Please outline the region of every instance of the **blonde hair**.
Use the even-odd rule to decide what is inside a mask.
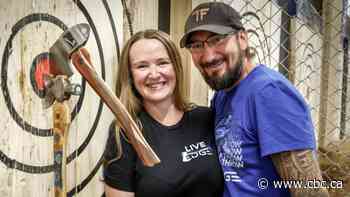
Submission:
[[[171,62],[174,68],[176,79],[176,83],[174,91],[175,105],[179,110],[186,111],[192,108],[192,105],[187,102],[185,96],[185,92],[184,73],[180,54],[176,46],[172,40],[171,42],[169,35],[161,31],[157,30],[152,30],[151,29],[147,30],[141,31],[135,34],[127,41],[122,50],[119,63],[117,76],[116,89],[116,95],[117,95],[132,117],[138,124],[141,130],[142,129],[142,125],[138,117],[138,115],[141,111],[143,107],[142,98],[134,86],[132,76],[130,69],[130,63],[129,58],[130,50],[134,43],[142,39],[155,39],[161,42],[164,46],[169,56]],[[122,155],[122,149],[120,139],[120,132],[121,128],[116,123],[116,130],[115,128],[117,146],[118,150],[117,159]]]

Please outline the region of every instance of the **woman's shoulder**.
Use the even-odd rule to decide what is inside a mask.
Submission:
[[[213,116],[212,109],[206,106],[202,106],[196,105],[194,106],[187,112],[190,118],[197,118],[206,120],[209,119],[211,120]]]
[[[204,106],[192,104],[192,106],[190,110],[189,111],[193,113],[211,113],[212,111],[210,107],[206,106]]]

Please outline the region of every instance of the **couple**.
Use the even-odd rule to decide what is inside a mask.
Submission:
[[[201,4],[195,8],[187,19],[184,35],[179,45],[188,49],[195,65],[211,88],[217,91],[211,103],[211,109],[192,105],[187,102],[184,96],[184,74],[178,50],[167,34],[154,30],[146,30],[133,35],[123,48],[119,66],[116,93],[141,128],[146,139],[162,161],[153,168],[144,167],[125,137],[119,136],[120,128],[114,123],[111,127],[112,136],[108,142],[107,161],[104,171],[105,189],[107,197],[158,197],[217,197],[224,196],[251,197],[328,196],[326,189],[279,189],[273,187],[273,180],[322,180],[321,174],[315,154],[315,137],[309,110],[302,97],[288,80],[278,73],[262,65],[253,65],[254,50],[249,46],[247,34],[240,20],[240,15],[230,6],[223,3],[213,2]]]

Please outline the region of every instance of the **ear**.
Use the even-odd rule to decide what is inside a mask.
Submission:
[[[237,35],[238,37],[238,41],[240,44],[242,50],[246,50],[248,46],[248,36],[246,31],[242,30],[243,31],[239,31]]]

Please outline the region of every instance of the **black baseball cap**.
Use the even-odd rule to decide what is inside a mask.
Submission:
[[[207,31],[212,32],[218,34],[226,34],[243,29],[244,29],[243,25],[241,21],[241,17],[239,13],[233,8],[231,6],[221,2],[209,2],[207,3],[203,3],[199,5],[192,11],[190,15],[187,19],[185,26],[185,33],[180,42],[180,47],[183,48],[187,43],[191,33],[198,31]]]

